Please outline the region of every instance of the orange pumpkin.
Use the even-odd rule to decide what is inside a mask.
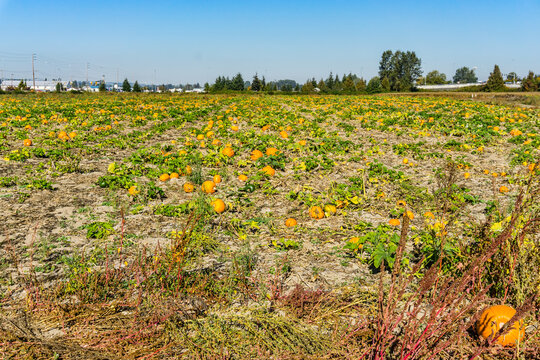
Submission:
[[[254,161],[255,161],[260,158],[263,157],[263,153],[259,150],[253,150],[251,154],[251,160]]]
[[[23,141],[23,145],[26,146],[31,146],[32,144],[32,140],[28,139],[26,139]]]
[[[266,155],[272,156],[270,155],[276,155],[278,153],[278,149],[271,147],[266,149]]]
[[[202,190],[203,192],[208,194],[213,193],[215,192],[215,188],[216,184],[213,181],[209,180],[202,183]]]
[[[288,218],[285,222],[285,226],[288,227],[293,227],[297,225],[297,220],[293,218]]]
[[[170,179],[175,179],[179,178],[179,174],[175,172],[174,172],[170,174]]]
[[[170,179],[170,178],[169,174],[163,173],[165,174],[160,175],[159,180],[163,182],[164,182]]]
[[[507,187],[503,185],[503,187],[502,185],[499,189],[499,192],[503,193],[507,193],[509,191],[508,187]]]
[[[185,183],[183,186],[183,188],[186,193],[190,193],[194,191],[194,185],[190,183]]]
[[[214,199],[211,203],[211,204],[213,208],[217,213],[221,213],[225,211],[226,207],[226,206],[223,200],[219,199]]]
[[[224,156],[231,157],[233,156],[235,152],[234,151],[231,147],[226,147],[222,149],[222,153]]]
[[[499,329],[515,315],[516,310],[509,306],[505,305],[495,305],[484,310],[479,319],[476,325],[476,330],[480,337],[486,339],[493,335],[494,336]],[[515,322],[510,330],[503,336],[499,336],[496,341],[499,344],[503,346],[515,346],[517,343],[522,341],[525,334],[525,327],[522,319]]]
[[[214,175],[213,180],[215,184],[217,184],[222,182],[222,179],[220,175]]]
[[[388,225],[395,226],[399,226],[400,224],[400,220],[398,219],[390,219],[388,223],[390,224]]]
[[[324,213],[323,209],[319,206],[314,206],[309,209],[310,216],[314,219],[321,219],[324,217]]]
[[[58,135],[58,138],[64,140],[68,140],[69,138],[68,134],[64,131],[60,131]]]
[[[242,181],[243,182],[247,181],[248,177],[244,174],[242,174],[238,176],[238,180]]]
[[[262,170],[266,175],[270,176],[274,176],[276,171],[270,166],[268,165],[264,167],[263,166]]]

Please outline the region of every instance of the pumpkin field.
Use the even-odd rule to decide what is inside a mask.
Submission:
[[[540,359],[540,108],[442,97],[402,95],[365,96],[109,94],[0,95],[0,358],[18,359]],[[498,332],[500,322],[508,325]],[[495,322],[489,316],[503,316]]]

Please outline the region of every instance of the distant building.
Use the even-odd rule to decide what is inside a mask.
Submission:
[[[34,89],[39,92],[48,92],[55,91],[57,83],[61,83],[65,90],[68,86],[68,81],[57,81],[55,80],[51,81],[39,80],[35,80],[35,89],[34,84],[32,80],[25,80],[27,85],[30,89]],[[1,90],[6,90],[10,88],[17,88],[22,79],[14,79],[12,80],[3,80],[0,85]]]

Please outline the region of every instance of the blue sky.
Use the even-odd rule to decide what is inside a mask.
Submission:
[[[499,64],[503,73],[514,71],[523,77],[530,69],[540,73],[540,28],[537,23],[540,13],[540,0],[447,1],[292,1],[273,0],[261,1],[165,1],[109,0],[77,1],[0,0],[0,69],[4,78],[31,76],[31,54],[36,53],[37,77],[85,79],[88,62],[90,79],[99,79],[104,75],[108,81],[116,81],[117,71],[120,78],[159,83],[213,82],[218,75],[233,75],[240,71],[247,80],[257,72],[268,80],[289,78],[302,82],[311,77],[326,78],[330,71],[341,74],[352,72],[369,79],[377,73],[380,56],[384,50],[413,50],[421,59],[424,72],[436,69],[451,77],[460,66],[476,67],[479,79],[487,79],[495,64]]]

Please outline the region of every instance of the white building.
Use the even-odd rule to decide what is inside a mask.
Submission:
[[[53,81],[35,80],[35,87],[34,89],[34,84],[32,80],[25,80],[27,87],[36,91],[42,92],[46,92],[55,91],[58,83],[62,84],[64,89],[66,89],[68,85],[68,81]],[[21,80],[20,79],[16,80],[2,80],[0,87],[2,90],[6,90],[9,88],[17,88]]]

